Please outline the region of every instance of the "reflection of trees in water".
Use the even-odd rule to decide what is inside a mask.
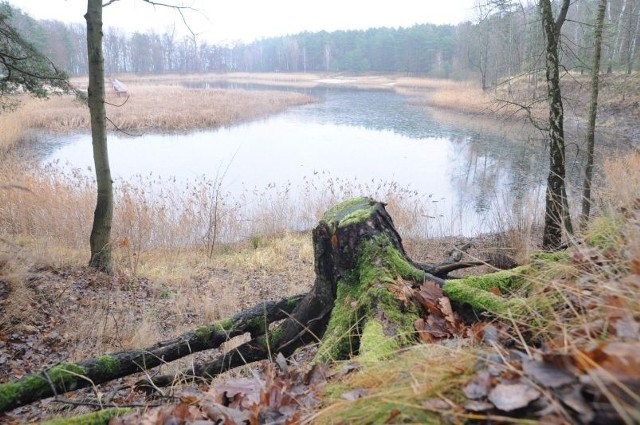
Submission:
[[[546,140],[530,138],[523,140],[489,136],[474,132],[467,137],[459,137],[451,139],[457,149],[457,165],[451,177],[453,186],[457,188],[460,205],[472,205],[476,213],[486,212],[495,204],[518,210],[535,198],[545,186],[548,169],[548,146]],[[566,154],[566,174],[571,206],[577,205],[575,200],[581,196],[582,175],[585,159],[582,138],[578,135],[569,135]],[[602,137],[596,152],[595,185],[602,184],[604,180],[602,176],[602,165],[607,158],[625,151],[629,146],[612,138]],[[495,199],[498,193],[508,194],[508,199]]]
[[[452,176],[452,182],[458,192],[460,205],[466,205],[472,203],[475,212],[480,213],[488,211],[494,203],[503,201],[495,198],[498,193],[506,193],[515,204],[530,197],[532,191],[537,191],[545,180],[547,164],[545,162],[544,150],[539,142],[512,140],[501,137],[493,137],[474,133],[465,138],[459,138],[452,140],[460,157],[458,164]]]

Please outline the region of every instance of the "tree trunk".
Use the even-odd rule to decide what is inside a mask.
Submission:
[[[544,249],[556,249],[562,244],[563,224],[566,230],[570,231],[570,220],[567,208],[568,204],[566,195],[565,168],[564,113],[560,84],[559,69],[560,63],[558,49],[562,26],[566,18],[570,0],[563,0],[562,6],[557,19],[553,18],[551,0],[541,0],[540,4],[546,48],[546,75],[549,104],[550,167],[547,183],[543,243]]]
[[[87,48],[89,65],[88,105],[90,110],[92,141],[97,187],[97,200],[90,240],[91,256],[89,265],[97,269],[108,273],[112,273],[112,261],[110,241],[111,228],[113,213],[113,192],[108,153],[106,131],[106,116],[104,100],[105,96],[104,61],[102,47],[102,0],[88,0],[87,11],[85,17],[87,25]]]
[[[288,317],[303,296],[295,296],[276,301],[266,302],[248,310],[238,313],[230,318],[217,321],[211,325],[203,326],[191,332],[186,333],[170,341],[160,342],[150,348],[125,351],[104,355],[77,363],[61,363],[37,374],[26,376],[16,381],[0,384],[0,413],[37,400],[98,384],[146,370],[203,350],[215,348],[232,338],[249,332],[253,338],[264,334],[269,324]]]
[[[583,185],[582,206],[580,225],[583,230],[586,226],[589,218],[591,207],[591,193],[594,158],[595,130],[597,111],[601,52],[603,25],[607,0],[600,0],[598,7],[595,28],[595,45],[591,79],[591,95],[589,109],[587,135],[587,160],[585,166],[585,171]]]

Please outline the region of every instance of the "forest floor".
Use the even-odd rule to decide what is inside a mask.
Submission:
[[[229,372],[208,385],[176,386],[166,397],[150,398],[130,389],[141,374],[23,406],[0,416],[0,423],[24,423],[82,414],[103,406],[145,406],[116,423],[182,423],[186,420],[241,422],[302,423],[378,423],[494,421],[529,423],[634,423],[640,419],[640,367],[636,354],[640,344],[640,157],[632,154],[609,163],[607,187],[602,188],[604,202],[590,228],[572,243],[566,258],[555,267],[554,278],[531,276],[531,283],[563,297],[550,324],[538,328],[536,315],[517,323],[509,316],[485,315],[473,331],[403,350],[393,359],[371,365],[355,359],[328,366],[312,366],[306,361],[314,347],[303,350],[289,361],[288,369],[265,362]],[[83,266],[83,253],[64,246],[42,248],[34,238],[0,235],[0,383],[15,379],[62,361],[74,361],[132,347],[146,347],[266,300],[306,292],[314,281],[311,232],[256,237],[234,244],[220,244],[209,261],[203,251],[146,252],[147,267],[132,268],[137,252],[124,240],[116,248],[117,272],[110,277]],[[336,76],[297,77],[299,84],[355,84],[361,87],[394,87],[411,92],[412,101],[462,114],[484,117],[497,113],[491,102],[460,101],[461,96],[478,99],[467,91],[473,84],[433,83],[410,77]],[[606,76],[602,94],[600,127],[637,141],[640,134],[638,123],[638,77]],[[531,251],[518,252],[514,241],[524,236],[508,232],[474,238],[464,259],[478,259],[495,252],[506,253],[523,263],[529,261]],[[408,256],[417,261],[436,263],[446,258],[453,247],[469,241],[456,237],[427,240],[405,239]],[[181,371],[192,362],[206,361],[221,352],[215,349],[161,367],[163,373]],[[571,89],[572,110],[584,111],[584,81]],[[431,95],[417,99],[414,90],[418,85]],[[484,273],[492,269],[485,266],[467,273]],[[295,77],[276,76],[282,84]],[[439,98],[448,92],[449,106]],[[230,350],[241,338],[221,348]],[[224,404],[223,413],[210,413]],[[512,111],[501,118],[514,119]]]

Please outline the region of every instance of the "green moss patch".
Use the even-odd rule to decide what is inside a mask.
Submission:
[[[371,198],[365,197],[359,197],[345,201],[334,206],[325,213],[321,221],[331,226],[344,227],[354,223],[358,223],[366,219],[373,211],[376,203]]]
[[[102,410],[72,417],[55,419],[43,422],[39,425],[107,425],[111,418],[122,415],[129,412],[132,409],[126,408],[108,408]]]
[[[394,350],[415,340],[413,323],[418,317],[417,308],[412,304],[404,307],[389,289],[389,285],[395,284],[398,276],[423,279],[424,274],[405,261],[386,236],[380,236],[364,243],[355,268],[345,278],[338,282],[336,301],[316,359],[322,361],[332,361],[346,358],[355,353],[373,358],[383,357]],[[377,351],[367,354],[368,350],[375,346]],[[382,326],[383,332],[379,332],[378,325]]]
[[[357,358],[361,361],[377,361],[386,359],[392,356],[393,354],[400,346],[397,339],[385,335],[383,325],[377,320],[373,319],[367,321],[363,329],[361,337],[359,350],[360,354]]]
[[[111,356],[107,355],[103,355],[96,359],[99,366],[101,370],[105,373],[110,374],[114,372],[119,365],[119,361],[115,358]]]
[[[211,339],[212,335],[217,332],[222,332],[227,331],[233,328],[234,324],[232,320],[228,319],[223,319],[216,322],[210,325],[201,326],[195,330],[195,334],[201,341],[205,342]]]

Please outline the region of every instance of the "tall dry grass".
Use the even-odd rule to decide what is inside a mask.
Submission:
[[[180,86],[140,84],[128,84],[129,97],[117,96],[108,92],[106,110],[110,128],[116,128],[129,132],[138,133],[144,131],[184,131],[229,125],[281,112],[289,107],[313,102],[312,98],[303,94],[271,91],[251,92],[239,90],[205,89],[192,89]],[[31,121],[32,127],[49,131],[64,132],[79,130],[88,130],[90,125],[88,108],[71,96],[51,99],[34,112]]]
[[[216,181],[203,177],[184,182],[149,175],[140,176],[128,181],[116,180],[114,187],[115,206],[112,235],[115,243],[125,241],[133,252],[138,254],[152,250],[200,249],[209,254],[214,245],[248,239],[254,236],[269,236],[310,229],[315,225],[329,207],[342,200],[357,196],[368,195],[387,202],[399,229],[407,234],[424,235],[428,233],[424,216],[428,215],[431,202],[417,193],[393,182],[377,181],[362,183],[355,183],[337,178],[306,178],[300,187],[293,188],[291,184],[280,187],[274,185],[232,196]],[[75,249],[86,249],[95,204],[95,180],[81,170],[64,171],[55,164],[43,166],[32,164],[27,167],[5,166],[0,172],[0,184],[4,201],[0,208],[0,232],[13,238],[23,238]]]
[[[23,140],[31,125],[30,118],[33,111],[33,106],[35,100],[22,96],[21,103],[16,110],[0,113],[0,159],[5,155]]]
[[[529,311],[512,325],[517,329],[534,334],[536,340],[544,342],[546,346],[568,352],[609,341],[628,340],[638,336],[635,321],[640,314],[640,281],[637,274],[640,269],[640,153],[633,152],[620,157],[611,158],[604,164],[606,183],[596,193],[595,212],[586,229],[572,241],[564,259],[547,263],[537,272],[528,277],[531,293],[527,296],[532,300],[542,299],[555,300],[547,305]]]

